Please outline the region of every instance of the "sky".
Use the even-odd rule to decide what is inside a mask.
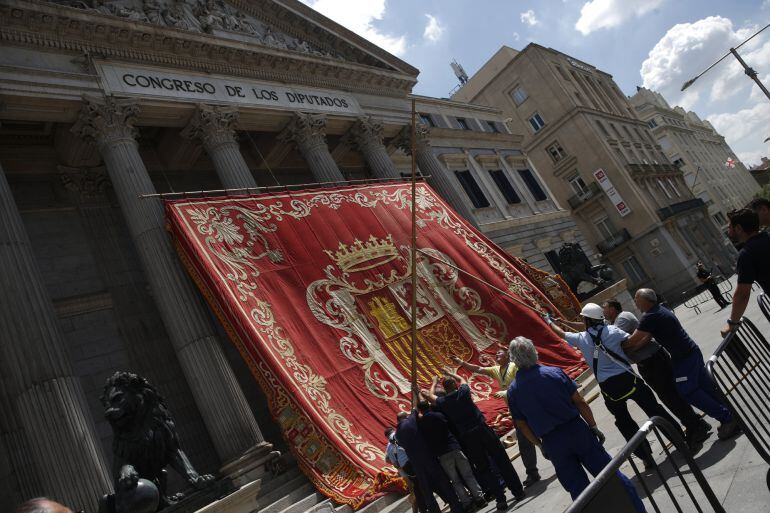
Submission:
[[[761,155],[770,157],[770,142],[763,142],[770,134],[770,101],[746,75],[732,55],[697,80],[685,93],[680,92],[681,85],[770,22],[770,0],[375,0],[301,0],[311,7],[421,70],[414,93],[445,98],[458,82],[448,64],[455,58],[471,76],[504,44],[519,50],[531,42],[555,49],[591,64],[612,75],[625,95],[635,94],[637,85],[659,91],[672,106],[679,105],[710,121],[727,140],[733,150],[747,166],[759,163]],[[770,27],[738,50],[745,61],[758,72],[763,83],[770,89],[770,32]]]

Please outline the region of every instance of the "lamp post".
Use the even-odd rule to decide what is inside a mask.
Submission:
[[[699,78],[722,61],[728,56],[732,54],[739,62],[743,67],[746,75],[754,81],[770,100],[770,92],[760,81],[757,73],[753,68],[749,67],[737,52],[738,49],[770,26],[770,24],[768,24],[743,42],[734,48],[730,48],[729,52],[727,53],[695,77],[685,82],[680,90],[683,91],[689,87]]]

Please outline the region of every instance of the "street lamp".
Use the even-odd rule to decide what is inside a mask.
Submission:
[[[743,42],[734,48],[730,48],[730,51],[699,74],[693,78],[684,83],[681,89],[682,92],[689,87],[699,78],[731,54],[736,58],[743,67],[746,75],[750,77],[759,87],[770,100],[770,91],[762,84],[757,75],[757,73],[753,68],[749,67],[737,52],[736,50],[745,44],[770,26],[770,24],[768,24]]]

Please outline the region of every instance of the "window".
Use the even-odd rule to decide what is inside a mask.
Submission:
[[[648,277],[639,263],[633,255],[626,260],[622,262],[624,270],[629,280],[632,285],[640,284],[648,279]]]
[[[624,124],[622,127],[624,130],[626,134],[628,139],[630,140],[634,139],[633,138],[630,131],[629,130]]]
[[[521,169],[517,171],[525,183],[536,201],[542,201],[547,199],[547,196],[543,190],[535,177],[532,172],[528,169]]]
[[[567,154],[563,149],[558,142],[556,142],[546,148],[547,153],[549,154],[554,162],[557,162],[565,158],[566,158]]]
[[[578,173],[568,180],[573,191],[580,197],[586,197],[589,193],[589,189],[585,182]]]
[[[654,118],[647,122],[648,127],[652,129],[657,127],[657,124]]]
[[[665,185],[661,179],[657,179],[657,182],[659,186],[663,191],[667,197],[668,199],[672,199],[673,197],[669,190],[667,189]]]
[[[455,174],[460,182],[461,185],[470,199],[475,208],[485,208],[490,206],[489,202],[486,198],[481,189],[472,175],[467,169],[462,171],[455,171]]]
[[[486,121],[486,123],[491,132],[495,133],[499,133],[500,131],[494,121]]]
[[[466,119],[465,118],[461,118],[457,117],[456,120],[460,128],[464,130],[471,130],[469,125]]]
[[[558,65],[555,65],[555,67],[562,78],[563,80],[568,81],[570,80],[569,76],[565,73],[562,67]]]
[[[614,147],[614,151],[622,163],[627,164],[630,162],[626,156],[622,150],[618,147]]]
[[[528,94],[523,88],[519,86],[514,89],[511,94],[512,98],[513,98],[514,102],[517,106],[521,104],[528,98]]]
[[[603,217],[595,221],[594,224],[599,234],[602,239],[609,239],[613,237],[615,231],[613,226],[607,217]]]
[[[490,175],[496,184],[498,188],[506,200],[508,204],[517,204],[521,202],[521,200],[514,188],[503,171],[498,169],[499,170],[489,170]]]
[[[538,113],[534,113],[528,120],[534,132],[537,132],[543,128],[545,124],[541,117]]]
[[[544,253],[547,260],[556,274],[561,273],[560,260],[557,252],[553,250],[550,250]]]
[[[431,115],[423,113],[419,113],[420,124],[421,123],[430,127],[435,127],[436,125],[431,116]]]
[[[607,137],[609,137],[609,134],[606,128],[603,123],[599,120],[595,120],[597,125],[602,133]]]
[[[622,139],[620,133],[614,123],[610,123],[611,128],[615,134],[617,139]]]
[[[725,225],[727,221],[725,217],[722,213],[723,212],[717,212],[717,213],[713,215],[713,217],[716,222],[719,226],[721,226]]]
[[[675,185],[671,178],[667,178],[667,181],[671,189],[673,190],[677,197],[681,197],[681,195],[678,189]]]

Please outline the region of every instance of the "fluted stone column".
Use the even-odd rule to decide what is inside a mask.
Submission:
[[[281,140],[295,144],[303,156],[316,180],[320,182],[341,182],[345,179],[329,151],[325,137],[326,118],[322,115],[305,113],[295,114],[294,118],[279,136]]]
[[[182,132],[182,136],[191,139],[200,139],[213,164],[223,186],[228,189],[245,188],[256,188],[257,185],[240,151],[240,146],[237,141],[234,126],[238,120],[238,112],[235,108],[200,105],[190,122]]]
[[[85,105],[73,130],[88,139],[94,140],[102,157],[161,315],[196,403],[219,456],[224,463],[233,460],[258,443],[263,441],[263,437],[215,335],[204,306],[179,261],[164,227],[165,220],[162,205],[158,198],[140,199],[139,195],[155,193],[155,189],[139,153],[132,122],[139,109],[131,101],[123,100],[85,98]]]
[[[451,177],[449,172],[433,153],[430,144],[430,129],[426,126],[419,123],[416,127],[415,156],[416,163],[422,174],[427,176],[426,181],[456,212],[473,225],[477,226],[475,218],[461,196],[460,185]],[[411,156],[411,143],[410,128],[406,127],[399,136],[397,143],[404,152]]]
[[[96,511],[98,499],[112,489],[112,483],[79,379],[72,372],[64,341],[49,294],[45,287],[27,235],[4,174],[0,167],[0,289],[4,298],[0,302],[0,367],[12,413],[24,432],[14,437],[23,443],[11,450],[27,450],[27,454],[19,456],[24,464],[35,469],[42,493],[63,503]],[[20,475],[27,484],[33,480]]]
[[[348,134],[348,141],[352,148],[360,152],[364,158],[373,175],[377,178],[385,179],[400,178],[400,175],[389,155],[383,143],[383,127],[381,123],[373,120],[369,117],[362,117],[353,126]]]

